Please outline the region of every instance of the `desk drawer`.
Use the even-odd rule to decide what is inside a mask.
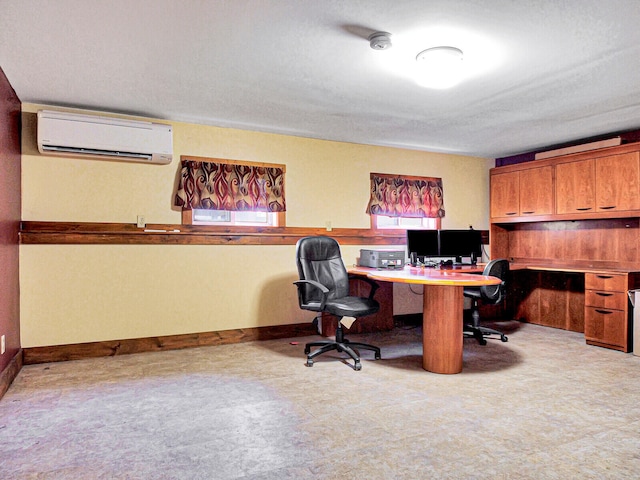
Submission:
[[[626,293],[618,291],[585,290],[585,306],[597,307],[605,309],[625,310],[628,301],[628,297]]]
[[[600,343],[617,347],[627,352],[627,314],[623,311],[590,307],[585,307],[585,339],[588,341],[594,341]]]
[[[589,289],[593,290],[626,292],[628,283],[626,274],[585,273],[585,289]]]

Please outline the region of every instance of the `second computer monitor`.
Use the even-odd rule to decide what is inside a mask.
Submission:
[[[439,233],[440,256],[445,257],[454,257],[458,259],[465,257],[480,258],[482,253],[481,247],[482,243],[481,232],[478,230],[467,229],[463,230],[440,230]]]

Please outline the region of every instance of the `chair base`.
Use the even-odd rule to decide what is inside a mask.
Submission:
[[[312,367],[314,358],[324,353],[335,350],[339,352],[346,352],[354,361],[354,370],[358,371],[362,368],[359,355],[356,348],[373,351],[376,360],[382,359],[381,358],[380,348],[369,344],[354,342],[350,342],[348,339],[342,338],[342,341],[332,340],[323,340],[306,343],[304,352],[307,356],[306,366]],[[311,353],[310,352],[312,347],[321,347]]]
[[[476,339],[480,345],[486,345],[486,337],[493,335],[498,335],[503,343],[508,341],[508,337],[500,331],[486,327],[470,325],[464,325],[464,333],[466,337],[472,337]]]

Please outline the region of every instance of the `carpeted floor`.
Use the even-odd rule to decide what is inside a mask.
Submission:
[[[371,352],[363,352],[363,368],[358,373],[339,360],[340,354],[320,356],[312,368],[304,367],[303,343],[309,338],[268,341],[25,367],[0,403],[0,478],[7,479],[435,479],[640,479],[640,357],[586,345],[581,334],[513,322],[506,325],[510,342],[491,341],[485,348],[465,339],[464,370],[460,375],[436,375],[421,369],[421,331],[418,327],[350,337],[382,346],[382,361],[373,361]]]

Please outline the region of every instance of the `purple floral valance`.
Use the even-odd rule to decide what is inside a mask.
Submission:
[[[396,175],[371,173],[371,197],[366,211],[368,214],[398,217],[417,217],[440,218],[445,216],[442,182],[442,178]]]
[[[240,211],[282,212],[286,211],[286,204],[284,194],[285,166],[241,163],[227,163],[223,160],[213,159],[205,161],[183,158],[178,188],[175,197],[175,205],[185,210],[198,209]]]

